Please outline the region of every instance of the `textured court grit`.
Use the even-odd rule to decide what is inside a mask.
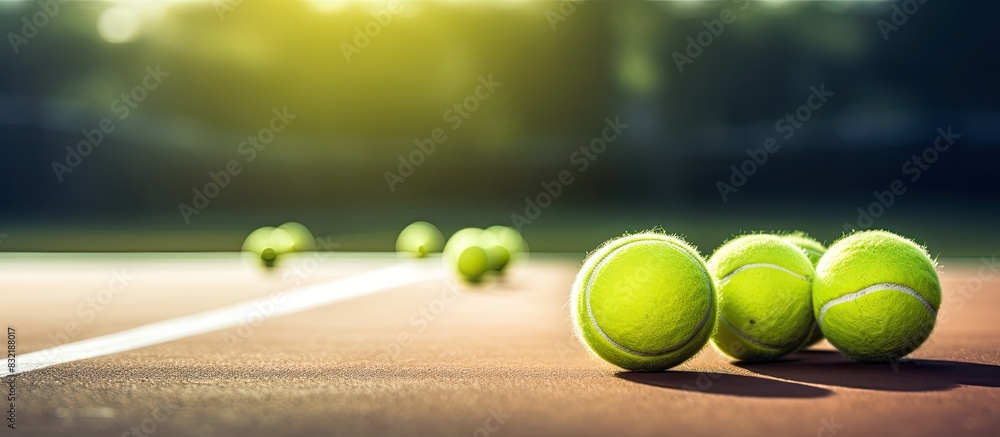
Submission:
[[[997,435],[1000,412],[1000,327],[991,322],[1000,303],[1000,276],[985,281],[975,293],[968,282],[977,276],[978,260],[967,265],[942,259],[943,300],[939,326],[925,345],[894,371],[890,365],[861,365],[852,363],[823,341],[813,351],[794,353],[775,363],[732,365],[710,349],[665,374],[620,373],[590,358],[581,345],[573,343],[566,289],[580,265],[578,259],[532,260],[517,269],[507,285],[460,295],[422,329],[410,323],[410,316],[443,296],[444,284],[421,284],[267,321],[241,344],[221,348],[218,335],[208,334],[139,350],[45,369],[17,377],[24,396],[19,404],[19,436],[118,436],[172,402],[177,405],[154,435],[473,435],[495,411],[509,416],[494,435],[659,435],[667,428],[679,435],[816,435],[826,422],[842,425],[837,435],[858,435],[890,430],[899,435]],[[160,262],[137,271],[164,271],[157,280],[134,282],[137,299],[119,299],[95,324],[120,327],[177,313],[157,299],[212,299],[211,290],[226,295],[266,293],[265,287],[255,291],[226,288],[237,276],[206,269],[197,274],[198,287],[180,287],[179,272],[198,271],[198,262]],[[52,293],[72,288],[74,274],[45,282],[15,280],[25,291],[18,308],[27,313],[53,308]],[[58,327],[58,317],[14,315],[28,348],[39,344],[26,333]],[[0,293],[8,293],[17,269],[0,265]],[[394,344],[402,332],[411,337],[390,360],[384,356],[385,346]],[[333,263],[330,274],[343,268]]]

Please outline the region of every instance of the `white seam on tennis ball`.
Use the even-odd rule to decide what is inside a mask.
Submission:
[[[936,318],[936,311],[930,303],[921,295],[913,289],[900,284],[890,283],[880,283],[865,288],[857,292],[845,295],[826,303],[821,309],[818,322],[821,326],[826,312],[833,306],[843,303],[853,301],[865,295],[880,291],[892,290],[904,293],[916,299],[925,306],[932,316]]]
[[[719,285],[721,286],[728,282],[735,275],[743,271],[755,268],[769,268],[782,271],[803,280],[808,280],[808,278],[784,267],[775,264],[765,263],[753,263],[751,264],[747,264],[739,267],[724,277],[719,280]]]
[[[647,357],[652,357],[666,354],[678,350],[691,342],[704,327],[714,308],[712,293],[711,276],[701,262],[690,253],[688,249],[669,241],[663,240],[641,240],[624,244],[605,255],[590,274],[585,292],[585,300],[588,314],[591,324],[606,341],[619,350],[629,354]],[[591,292],[595,278],[605,263],[612,259],[616,252],[635,245],[644,244],[655,244],[657,243],[665,243],[679,250],[699,267],[709,285],[709,307],[702,319],[692,334],[676,345],[672,346],[660,351],[648,352],[635,351],[619,344],[610,338],[598,324],[594,315],[590,301]]]
[[[718,316],[719,319],[734,332],[739,336],[745,340],[755,345],[766,348],[775,350],[779,350],[790,346],[790,344],[782,345],[774,345],[762,342],[758,340],[752,338],[748,336],[729,322],[721,313]],[[795,341],[799,341],[798,339]]]

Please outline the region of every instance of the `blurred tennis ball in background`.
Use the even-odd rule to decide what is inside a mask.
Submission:
[[[477,245],[483,248],[487,256],[487,260],[488,270],[499,273],[503,271],[510,261],[512,256],[509,250],[500,243],[496,235],[485,230],[481,235]]]
[[[294,252],[295,246],[295,241],[291,234],[283,229],[271,227],[263,227],[254,231],[246,237],[242,247],[243,253],[251,255],[259,263],[266,267],[270,268],[275,266],[280,256]]]
[[[460,275],[466,280],[473,283],[481,282],[485,273],[490,269],[488,264],[489,256],[485,250],[479,246],[472,245],[463,249],[456,260],[456,268]]]
[[[448,241],[444,248],[443,261],[446,267],[466,281],[472,283],[478,283],[482,281],[485,274],[490,271],[490,264],[486,249],[482,247],[483,236],[484,230],[477,228],[465,228],[455,233]]]
[[[444,236],[438,228],[432,224],[424,221],[419,221],[411,224],[404,228],[397,237],[396,244],[396,249],[397,253],[406,254],[420,258],[425,257],[432,253],[441,252],[445,244]]]
[[[717,281],[719,310],[717,327],[711,339],[716,348],[727,355],[741,361],[764,361],[776,359],[800,348],[811,336],[814,326],[812,310],[812,281],[815,274],[813,264],[799,248],[777,236],[760,234],[737,237],[718,248],[708,261],[709,269]]]
[[[296,222],[288,222],[279,226],[278,228],[288,233],[294,241],[293,250],[296,252],[310,252],[315,250],[316,246],[315,238],[308,228],[301,224]]]
[[[527,250],[527,246],[523,238],[519,232],[512,228],[498,225],[490,227],[484,230],[482,235],[480,245],[486,250],[490,270],[497,272],[502,274],[511,262],[524,255]]]
[[[941,302],[941,288],[935,263],[923,247],[908,239],[887,231],[861,231],[843,238],[832,245],[817,265],[817,278],[813,288],[813,311],[826,338],[839,350],[855,360],[865,362],[888,362],[905,356],[919,347],[931,334]]]
[[[805,232],[798,231],[790,234],[782,235],[782,238],[798,247],[809,259],[815,267],[827,249],[822,243],[806,234]],[[822,332],[817,325],[814,325],[810,338],[806,342],[800,349],[805,349],[819,342],[824,338]]]
[[[714,283],[704,261],[695,248],[678,238],[653,232],[618,237],[607,242],[586,258],[572,288],[571,311],[577,335],[590,351],[604,360],[627,370],[660,371],[677,365],[694,356],[707,343],[715,322],[716,312]]]

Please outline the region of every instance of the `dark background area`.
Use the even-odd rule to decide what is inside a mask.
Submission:
[[[7,35],[0,57],[0,251],[235,250],[252,228],[296,219],[341,243],[341,250],[391,250],[395,233],[412,220],[431,220],[448,233],[462,227],[508,224],[564,170],[574,179],[523,231],[534,251],[582,251],[620,233],[658,226],[685,235],[708,252],[725,238],[744,231],[802,229],[830,242],[849,228],[885,227],[927,243],[933,254],[968,256],[996,253],[1000,188],[996,179],[1000,146],[995,19],[1000,7],[990,2],[927,1],[885,40],[878,24],[906,2],[753,2],[743,11],[739,2],[583,2],[554,22],[553,14],[570,6],[557,2],[406,3],[350,61],[342,49],[387,6],[363,1],[325,12],[303,2],[247,0],[221,15],[213,2],[185,2],[167,7],[133,6],[139,29],[128,41],[112,43],[98,29],[112,2],[65,3],[16,53],[10,40],[41,7],[33,1],[0,4],[0,31]],[[60,181],[52,166],[105,117],[113,117],[117,128]],[[234,158],[244,169],[199,213],[186,222],[178,209]],[[392,191],[384,176],[438,127],[449,137]],[[276,107],[297,116],[251,163],[238,152],[240,141],[266,127]],[[769,137],[777,138],[781,147],[724,201],[717,188]],[[158,65],[170,75],[122,121],[111,108],[120,95],[141,84],[147,67]],[[787,141],[774,123],[807,102],[813,86],[835,93]],[[932,146],[939,128],[950,128],[962,137],[913,181],[903,165]],[[581,172],[573,154],[601,133],[609,116],[630,126]],[[725,8],[737,17],[680,72],[674,60]],[[456,130],[444,118],[447,110],[474,93],[482,76],[502,83]],[[880,212],[870,204],[898,178],[907,189]],[[859,219],[858,207],[870,212],[871,223]]]

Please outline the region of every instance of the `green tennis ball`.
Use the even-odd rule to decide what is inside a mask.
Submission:
[[[422,221],[418,221],[411,224],[404,228],[397,237],[396,244],[396,249],[397,253],[405,254],[419,258],[425,257],[433,253],[441,252],[445,244],[444,236],[437,227],[430,223]]]
[[[245,252],[259,253],[264,247],[270,234],[275,228],[273,227],[261,227],[251,232],[244,240],[241,250]]]
[[[528,250],[527,243],[519,232],[515,229],[511,227],[498,225],[496,226],[492,226],[486,229],[485,232],[494,235],[499,243],[506,248],[512,255],[516,255],[526,253]]]
[[[814,266],[817,265],[820,259],[827,249],[822,243],[803,232],[796,232],[791,234],[781,236],[784,240],[793,244],[805,253]]]
[[[813,326],[811,299],[811,283],[816,271],[806,255],[795,246],[774,235],[746,235],[732,240],[717,249],[708,262],[709,270],[716,279],[718,288],[719,310],[717,325],[711,339],[716,348],[727,355],[741,361],[764,361],[773,360],[796,350],[810,337]]]
[[[855,360],[865,362],[886,362],[901,358],[918,348],[932,332],[941,302],[941,289],[935,263],[929,256],[925,249],[908,239],[886,231],[862,231],[843,238],[832,245],[817,266],[817,277],[813,290],[813,310],[824,335],[839,350]]]
[[[316,247],[314,235],[302,224],[295,222],[288,222],[279,226],[278,228],[288,233],[293,238],[293,252],[310,252],[315,250]]]
[[[608,362],[628,370],[660,371],[677,365],[692,357],[706,344],[715,321],[715,288],[704,261],[695,248],[678,238],[651,232],[611,239],[587,257],[573,285],[571,301],[573,319],[577,335],[592,353]]]
[[[803,232],[796,232],[791,234],[781,236],[784,240],[792,243],[805,253],[815,267],[820,259],[827,249],[822,243]],[[817,325],[814,325],[811,336],[800,349],[805,349],[819,342],[824,338],[822,332]]]
[[[292,236],[286,231],[282,229],[271,227],[263,227],[254,231],[246,238],[242,247],[243,252],[250,255],[266,267],[274,267],[277,261],[280,256],[294,251],[295,242]]]
[[[270,248],[265,248],[260,254],[261,261],[263,262],[266,267],[274,267],[276,262],[278,253],[274,249]]]
[[[480,282],[485,274],[489,270],[488,253],[481,247],[472,245],[462,249],[456,262],[456,271],[466,280],[473,283]]]
[[[488,270],[499,273],[503,272],[511,260],[511,255],[508,249],[496,242],[494,238],[484,233],[484,237],[479,246],[485,250],[487,257]]]
[[[524,240],[518,231],[512,228],[498,225],[490,227],[484,230],[481,244],[487,251],[489,259],[490,269],[496,272],[503,273],[504,271],[511,262],[520,257],[527,251],[527,246]]]
[[[490,271],[487,252],[481,245],[483,230],[476,228],[465,228],[455,233],[448,241],[445,246],[442,258],[446,267],[468,282],[475,283],[480,282],[485,274]]]

